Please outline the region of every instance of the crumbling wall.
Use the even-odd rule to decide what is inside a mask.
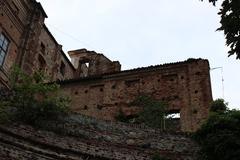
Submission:
[[[75,77],[84,77],[96,75],[100,75],[105,73],[109,73],[118,72],[121,70],[121,66],[119,62],[117,61],[112,61],[110,60],[102,54],[97,53],[93,51],[89,51],[85,49],[81,49],[79,50],[69,51],[68,54],[70,55],[72,62],[74,66],[77,70],[77,76]]]
[[[61,87],[65,94],[71,97],[72,101],[71,106],[73,111],[95,117],[101,119],[110,120],[114,120],[120,109],[126,115],[136,115],[140,109],[138,106],[133,106],[132,103],[139,95],[145,94],[151,96],[157,100],[167,102],[169,105],[168,111],[180,112],[180,122],[182,131],[195,131],[201,124],[208,115],[209,105],[212,100],[209,70],[209,64],[207,60],[197,59],[190,59],[189,61],[150,67],[142,68],[120,72],[112,74],[107,74],[96,77],[90,77],[66,81],[61,82]]]

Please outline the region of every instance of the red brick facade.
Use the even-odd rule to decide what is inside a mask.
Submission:
[[[139,95],[148,95],[153,97],[157,100],[167,102],[169,105],[168,111],[171,113],[180,113],[180,122],[182,131],[195,131],[207,117],[209,108],[208,107],[212,100],[209,71],[209,65],[207,60],[197,59],[189,59],[188,61],[162,65],[117,72],[110,74],[104,74],[99,76],[95,76],[65,81],[61,82],[64,93],[72,98],[72,102],[71,104],[73,111],[106,120],[114,120],[120,109],[127,116],[135,115],[139,110],[139,106],[133,106],[132,103]]]

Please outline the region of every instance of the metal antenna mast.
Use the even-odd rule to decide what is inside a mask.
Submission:
[[[221,69],[221,74],[222,88],[222,97],[224,100],[224,82],[223,71],[223,67],[217,67],[209,69],[212,71],[212,70]]]

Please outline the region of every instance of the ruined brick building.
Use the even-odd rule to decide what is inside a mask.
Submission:
[[[164,101],[169,104],[169,113],[180,113],[180,123],[182,131],[195,131],[207,116],[209,108],[209,104],[212,100],[211,87],[209,71],[209,64],[207,60],[199,59],[190,59],[186,61],[129,70],[121,71],[121,66],[119,62],[110,60],[102,54],[84,49],[75,50],[67,52],[72,60],[68,59],[61,46],[55,39],[48,29],[44,22],[47,15],[41,5],[34,0],[0,0],[0,87],[8,87],[8,79],[11,66],[16,65],[20,66],[23,71],[30,74],[37,70],[42,70],[50,77],[50,81],[58,81],[64,94],[70,96],[72,100],[71,105],[73,111],[101,119],[109,120],[113,120],[120,110],[127,116],[135,115],[139,109],[137,106],[132,106],[131,103],[136,97],[142,94],[147,94],[158,100]]]

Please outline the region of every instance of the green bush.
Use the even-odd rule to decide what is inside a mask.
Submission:
[[[14,113],[11,118],[11,119],[33,125],[37,125],[40,121],[45,120],[56,120],[65,115],[69,112],[69,98],[60,96],[58,91],[59,87],[56,83],[49,84],[45,83],[46,79],[47,79],[42,72],[36,72],[32,75],[28,75],[24,73],[18,68],[14,67],[12,70],[10,78],[11,90],[12,95],[5,100],[5,104],[0,105],[4,107],[4,111],[11,109]],[[5,112],[4,115],[8,115]]]
[[[202,159],[207,160],[214,160],[218,159],[225,160],[235,160],[239,159],[240,155],[240,111],[238,110],[228,110],[224,112],[223,113],[223,108],[226,108],[223,104],[224,101],[219,101],[219,100],[215,103],[214,104],[214,108],[221,108],[220,111],[215,109],[213,110],[217,112],[211,112],[211,113],[208,119],[202,126],[195,134],[194,137],[196,141],[200,144],[202,153]],[[217,104],[221,105],[220,106],[220,107],[216,105]]]
[[[161,156],[159,153],[155,153],[152,157],[151,160],[168,160],[166,158]]]
[[[120,108],[119,112],[115,117],[116,120],[120,122],[129,123],[129,120],[126,115],[125,116],[123,112]]]
[[[166,104],[160,101],[158,101],[149,96],[143,95],[138,97],[137,97],[135,101],[132,103],[135,105],[142,107],[142,111],[139,113],[139,117],[137,118],[137,122],[139,123],[143,123],[151,127],[155,128],[159,128],[163,130],[165,129],[165,118],[167,106]]]
[[[210,107],[210,111],[213,112],[222,112],[222,113],[228,110],[227,105],[229,104],[227,103],[222,99],[218,99],[214,101],[213,101]]]

